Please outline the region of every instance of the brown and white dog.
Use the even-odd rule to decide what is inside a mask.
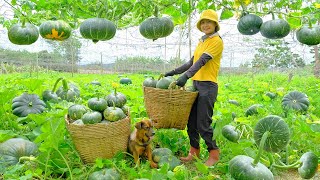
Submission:
[[[131,134],[129,140],[129,145],[128,145],[130,153],[132,153],[134,158],[134,162],[138,165],[140,164],[140,156],[146,156],[149,161],[152,168],[158,168],[157,164],[153,161],[152,156],[152,144],[151,139],[155,133],[153,129],[152,123],[151,120],[143,120],[141,121],[136,123],[134,131]]]

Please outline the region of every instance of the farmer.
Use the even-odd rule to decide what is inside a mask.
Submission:
[[[190,142],[190,147],[189,154],[185,157],[180,158],[181,161],[186,162],[193,160],[194,156],[199,157],[200,151],[200,136],[204,139],[209,153],[209,157],[205,164],[207,166],[213,166],[219,159],[219,154],[220,152],[215,140],[213,140],[213,134],[212,119],[214,104],[216,102],[218,90],[217,78],[224,45],[222,40],[218,33],[220,29],[217,13],[210,9],[203,11],[197,23],[197,28],[204,33],[199,42],[190,61],[175,69],[169,72],[165,73],[165,76],[171,76],[183,73],[177,80],[177,85],[181,87],[184,86],[190,77],[193,81],[193,85],[198,92],[198,96],[193,105],[190,114],[187,126],[187,130]]]

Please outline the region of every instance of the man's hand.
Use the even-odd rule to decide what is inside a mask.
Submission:
[[[175,70],[172,70],[164,74],[165,77],[170,76],[171,76],[175,75]]]
[[[178,78],[177,81],[176,85],[181,86],[179,87],[183,87],[186,83],[189,78],[188,78],[186,74],[184,74]]]

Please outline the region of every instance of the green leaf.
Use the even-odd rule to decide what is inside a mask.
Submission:
[[[290,13],[287,19],[287,21],[292,29],[296,29],[300,27],[301,27],[302,23],[301,18],[298,18],[302,15],[301,14],[300,12],[292,12],[294,13]]]
[[[220,19],[223,20],[228,19],[234,16],[234,13],[231,11],[225,8],[224,8],[221,14]]]
[[[16,136],[17,134],[10,130],[0,130],[0,142],[3,142],[7,140]]]
[[[201,162],[195,162],[196,167],[198,171],[199,171],[203,174],[208,174],[209,171],[207,166],[205,164]]]

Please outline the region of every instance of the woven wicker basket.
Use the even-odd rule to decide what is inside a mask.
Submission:
[[[80,125],[70,124],[67,115],[65,118],[66,122],[66,126],[71,136],[76,148],[79,153],[82,160],[86,163],[94,163],[96,158],[112,158],[117,152],[122,151],[127,151],[128,141],[130,134],[131,123],[129,116],[121,120],[115,122],[107,123],[101,123],[84,125]]]
[[[144,87],[144,102],[148,116],[154,122],[154,127],[158,129],[161,128],[168,128],[185,129],[187,124],[190,112],[193,104],[199,92],[189,92],[184,90],[178,89],[162,89],[150,87]]]

